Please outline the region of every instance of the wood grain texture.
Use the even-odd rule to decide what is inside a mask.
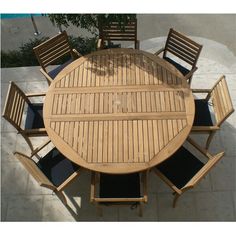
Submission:
[[[187,137],[192,126],[194,114],[194,102],[192,94],[186,81],[180,73],[162,59],[146,52],[132,49],[110,49],[95,52],[73,62],[61,72],[50,86],[46,96],[43,114],[46,128],[49,136],[57,148],[72,161],[86,168],[97,171],[109,173],[128,173],[147,169],[163,161],[179,148]]]

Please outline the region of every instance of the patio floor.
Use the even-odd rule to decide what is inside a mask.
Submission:
[[[185,193],[179,200],[175,209],[172,208],[172,201],[173,197],[168,186],[163,183],[156,175],[150,172],[148,187],[148,202],[144,207],[144,213],[143,217],[139,217],[136,209],[132,210],[128,207],[115,208],[117,207],[104,208],[103,213],[103,217],[99,217],[94,206],[89,202],[90,186],[90,175],[89,171],[84,171],[78,179],[64,190],[68,197],[70,208],[66,208],[57,197],[49,190],[38,186],[37,182],[30,176],[12,154],[14,150],[28,152],[27,144],[3,118],[1,124],[1,194],[2,198],[1,205],[1,220],[4,221],[236,221],[236,111],[226,121],[222,126],[222,129],[216,134],[210,147],[211,153],[215,153],[225,150],[225,155],[223,158],[210,173],[199,183],[197,187]],[[226,75],[226,79],[229,87],[234,106],[236,109],[236,59],[233,53],[225,46],[213,41],[198,37],[192,37],[198,42],[204,45],[203,50],[198,63],[198,69],[193,78],[192,88],[211,88],[215,82],[222,74]],[[3,108],[4,103],[9,81],[15,81],[22,90],[31,92],[46,91],[48,86],[46,81],[39,71],[39,67],[24,67],[20,68],[1,69],[1,107]],[[164,37],[145,40],[141,42],[141,49],[151,52],[154,52],[163,46],[165,39]],[[203,144],[205,140],[205,135],[194,135],[193,138]],[[34,145],[42,141],[42,139],[36,139]]]

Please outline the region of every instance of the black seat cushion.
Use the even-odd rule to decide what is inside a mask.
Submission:
[[[104,45],[104,49],[109,49],[112,48],[110,49],[115,48],[121,48],[121,44],[115,44],[111,42],[111,43],[106,44],[108,45]]]
[[[59,186],[69,177],[76,171],[80,168],[80,167],[69,160],[64,156],[55,148],[54,148],[37,163],[38,166],[41,170],[53,184],[57,187]]]
[[[178,151],[165,161],[156,167],[159,171],[171,181],[174,185],[180,189],[201,169],[204,165],[204,164],[191,153],[186,149],[182,146]]]
[[[171,59],[172,58],[167,57],[163,57],[163,59],[167,61],[177,68],[184,76],[188,74],[190,70],[189,70],[176,62]]]
[[[59,72],[72,62],[73,62],[73,59],[71,59],[67,61],[61,65],[57,67],[49,72],[48,71],[49,76],[53,79],[57,76]]]
[[[29,129],[44,128],[43,115],[43,103],[29,103],[28,106],[26,118],[25,125],[25,129]]]
[[[140,196],[140,182],[139,173],[133,173],[135,174],[116,175],[104,174],[100,174],[100,191],[99,196],[102,198],[139,198]]]
[[[196,99],[195,102],[195,114],[193,126],[212,126],[213,124],[211,117],[211,114],[209,109],[208,102],[206,99]]]

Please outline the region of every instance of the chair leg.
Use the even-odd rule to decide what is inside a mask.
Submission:
[[[175,192],[175,196],[173,202],[173,208],[175,208],[176,204],[177,201],[180,196],[180,194],[176,193]]]
[[[22,135],[29,146],[31,150],[32,153],[34,150],[32,143],[28,137],[24,135]]]
[[[66,198],[63,192],[57,191],[55,192],[56,194],[63,203],[64,204],[67,206],[68,205],[67,202]]]
[[[139,206],[139,216],[142,217],[143,215],[143,205],[140,201]]]
[[[209,147],[213,137],[215,133],[216,132],[211,132],[208,137],[206,143],[206,149],[208,150]]]
[[[96,206],[99,217],[102,217],[103,216],[103,212],[102,208],[99,204],[95,204],[98,206]]]

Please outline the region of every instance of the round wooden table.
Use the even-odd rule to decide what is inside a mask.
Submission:
[[[167,62],[162,59],[144,51],[129,49],[109,49],[95,52],[80,58],[69,65],[61,71],[50,86],[46,95],[43,112],[45,127],[50,138],[59,151],[76,164],[91,170],[107,173],[130,173],[144,170],[157,165],[169,157],[183,144],[190,132],[193,122],[195,109],[193,96],[188,84],[180,72]]]

